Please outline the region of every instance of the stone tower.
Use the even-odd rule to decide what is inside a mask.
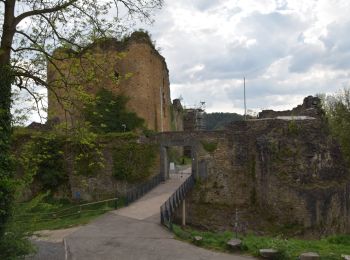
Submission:
[[[54,54],[58,61],[48,65],[47,77],[49,85],[48,102],[48,119],[55,119],[73,125],[81,118],[80,108],[84,98],[81,91],[94,95],[100,88],[104,88],[116,94],[122,94],[129,97],[127,105],[128,110],[134,112],[140,117],[144,119],[146,128],[157,131],[169,131],[171,123],[170,109],[171,105],[169,75],[165,60],[154,47],[148,35],[143,32],[134,32],[131,36],[121,41],[114,39],[105,39],[97,41],[81,52],[77,53],[70,49],[57,49]]]

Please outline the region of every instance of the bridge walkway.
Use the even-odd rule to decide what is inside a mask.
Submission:
[[[126,207],[105,214],[89,224],[81,227],[68,234],[63,239],[65,247],[65,257],[61,259],[81,260],[79,259],[94,260],[104,259],[113,260],[198,260],[202,259],[219,260],[241,260],[254,259],[250,257],[215,252],[197,247],[192,245],[175,239],[173,234],[160,224],[160,207],[181,184],[185,181],[186,177],[190,175],[189,172],[182,175],[171,175],[169,180],[159,185],[138,200]]]

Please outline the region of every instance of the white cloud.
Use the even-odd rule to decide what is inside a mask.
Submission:
[[[187,104],[194,104],[200,101],[207,101],[207,111],[242,111],[242,77],[247,76],[248,107],[255,109],[263,107],[276,108],[290,108],[302,102],[303,96],[324,92],[334,92],[344,86],[349,86],[350,52],[350,41],[347,35],[350,29],[350,2],[346,0],[312,0],[308,1],[296,0],[228,0],[214,1],[204,0],[188,1],[182,0],[174,1],[166,0],[166,7],[157,14],[155,25],[149,29],[157,41],[162,49],[170,70],[173,98],[182,94]]]

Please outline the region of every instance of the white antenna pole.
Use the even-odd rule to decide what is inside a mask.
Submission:
[[[244,78],[244,117],[245,121],[247,118],[247,114],[246,101],[246,91],[245,76]]]

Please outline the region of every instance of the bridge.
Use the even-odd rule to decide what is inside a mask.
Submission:
[[[161,225],[160,220],[167,228],[171,225],[170,221],[175,211],[180,205],[185,196],[186,190],[191,188],[194,179],[203,175],[200,156],[200,141],[204,138],[220,138],[224,133],[201,132],[195,133],[184,133],[172,132],[159,134],[156,138],[160,145],[162,162],[161,177],[165,180],[144,195],[126,207],[107,213],[89,224],[84,226],[65,231],[52,232],[47,233],[47,237],[43,238],[48,243],[55,241],[54,245],[64,245],[61,251],[65,255],[54,255],[52,251],[41,248],[36,256],[28,259],[133,259],[137,260],[142,259],[149,260],[160,259],[173,260],[178,259],[197,260],[202,259],[225,260],[241,260],[254,259],[249,257],[215,252],[197,247],[187,243],[174,239],[174,235]],[[169,172],[168,161],[168,149],[173,146],[190,146],[192,153],[192,168],[184,169],[177,178]],[[53,237],[54,241],[49,239]]]

